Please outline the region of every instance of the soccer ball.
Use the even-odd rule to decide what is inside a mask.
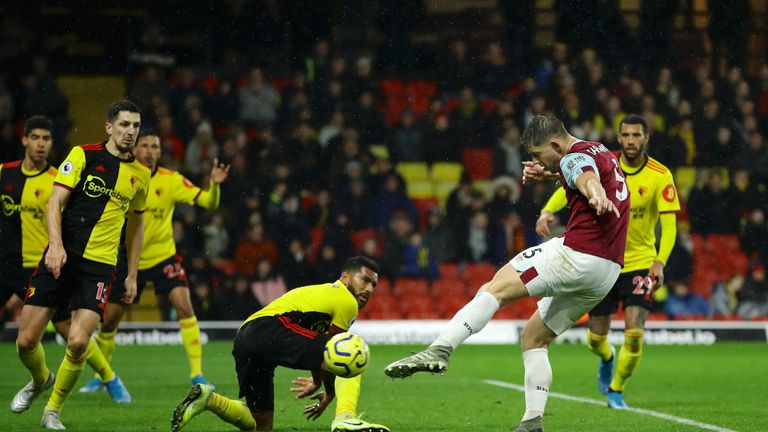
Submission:
[[[329,370],[338,377],[349,378],[359,375],[367,368],[370,358],[370,354],[368,346],[360,336],[345,332],[334,336],[326,343],[324,353],[324,362]]]

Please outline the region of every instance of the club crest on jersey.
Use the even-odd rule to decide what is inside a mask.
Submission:
[[[138,182],[138,178],[137,177],[132,175],[130,178],[131,187],[134,187],[137,182]]]
[[[64,175],[68,175],[72,173],[73,171],[73,164],[71,161],[67,160],[62,164],[60,170],[58,171]]]
[[[640,187],[638,190],[638,192],[641,197],[644,196],[644,195],[647,190],[648,189],[644,187]]]
[[[36,189],[34,193],[36,198],[38,198],[43,194],[43,190],[38,188],[39,189]]]

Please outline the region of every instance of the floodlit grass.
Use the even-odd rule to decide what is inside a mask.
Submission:
[[[523,393],[515,390],[488,385],[484,380],[495,380],[522,385],[523,370],[519,346],[463,346],[456,351],[449,371],[444,376],[418,375],[406,380],[391,380],[383,374],[384,365],[423,347],[403,346],[372,346],[372,366],[365,374],[359,408],[369,420],[387,425],[394,431],[507,431],[518,423],[524,409]],[[629,405],[731,430],[746,431],[768,431],[768,345],[763,343],[719,343],[713,346],[649,346],[636,373],[627,386],[625,398]],[[105,393],[85,395],[74,392],[66,404],[61,418],[69,431],[168,431],[171,411],[189,388],[188,371],[182,348],[178,346],[128,346],[117,348],[114,366],[133,396],[134,402],[128,405],[113,404]],[[545,420],[546,431],[702,431],[704,427],[687,425],[634,412],[615,412],[602,406],[550,397]],[[603,400],[596,388],[595,379],[598,360],[584,346],[561,345],[552,347],[550,355],[554,373],[552,391],[578,397]],[[48,394],[40,397],[29,411],[16,416],[8,411],[8,404],[14,393],[30,379],[16,356],[14,344],[0,344],[0,397],[5,407],[0,416],[0,431],[40,431],[39,422]],[[299,371],[277,369],[275,431],[329,431],[333,414],[330,408],[319,421],[309,422],[300,415],[305,402],[293,400],[289,382]],[[204,368],[206,376],[225,396],[236,397],[237,391],[230,342],[214,342],[204,347]],[[192,422],[184,431],[234,431],[234,427],[222,422],[213,414],[204,413]],[[63,354],[63,347],[50,343],[45,346],[49,367],[56,370]],[[93,376],[87,368],[77,386]]]

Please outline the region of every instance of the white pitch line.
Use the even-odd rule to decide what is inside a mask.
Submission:
[[[630,407],[626,410],[641,414],[659,418],[682,424],[696,427],[706,430],[718,432],[737,432],[737,431],[714,425],[704,423],[651,410]],[[548,397],[551,397],[589,404],[605,406],[607,401],[581,397],[578,397],[556,392],[550,392]],[[483,380],[487,384],[500,387],[513,389],[521,392],[525,391],[524,386],[506,382],[494,380]]]

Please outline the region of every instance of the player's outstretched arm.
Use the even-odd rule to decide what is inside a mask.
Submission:
[[[224,182],[228,177],[231,165],[219,163],[218,159],[214,159],[212,165],[210,175],[210,182],[208,188],[201,191],[195,202],[198,205],[207,209],[215,209],[219,207],[220,199],[220,184]]]
[[[611,212],[620,218],[620,213],[611,200],[607,198],[606,193],[601,184],[599,179],[595,173],[591,171],[586,171],[576,179],[576,185],[578,189],[584,196],[588,198],[590,206],[595,209],[598,216]]]
[[[143,235],[144,231],[143,224],[143,214],[138,212],[129,212],[127,219],[127,229],[126,233],[127,251],[127,276],[125,280],[125,293],[123,299],[128,304],[132,303],[137,293],[137,273],[139,260],[143,243]]]
[[[67,259],[67,255],[63,245],[61,229],[62,223],[62,210],[68,201],[71,194],[71,190],[64,187],[55,185],[52,192],[46,207],[46,221],[49,237],[49,241],[48,250],[45,256],[45,265],[57,280]]]

